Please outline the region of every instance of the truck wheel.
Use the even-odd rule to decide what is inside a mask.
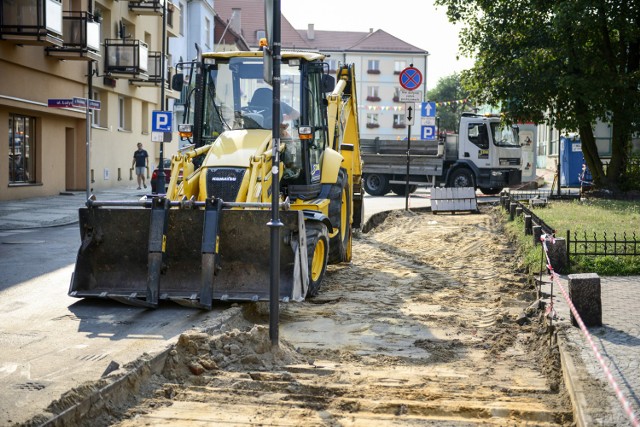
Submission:
[[[405,196],[407,195],[406,191],[406,187],[407,188],[405,184],[391,184],[390,186],[392,191],[396,194],[398,195]],[[409,194],[413,193],[419,188],[415,185],[410,185],[409,188]]]
[[[448,182],[448,187],[470,187],[475,188],[473,176],[469,170],[465,169],[456,169],[451,175]]]
[[[351,201],[349,196],[348,181],[347,173],[345,169],[340,169],[338,177],[338,181],[332,186],[329,196],[330,201],[329,208],[329,218],[334,228],[338,230],[337,234],[330,238],[329,247],[329,255],[328,264],[334,264],[351,260],[351,255],[350,251],[351,235],[351,225],[350,221],[351,215]]]
[[[501,192],[503,188],[502,187],[488,188],[482,188],[481,186],[480,190],[483,194],[488,195],[495,195]]]
[[[327,228],[325,224],[315,221],[309,221],[305,222],[306,228],[308,265],[309,283],[307,293],[307,297],[312,297],[317,295],[320,289],[327,267],[329,242]]]
[[[364,178],[364,188],[367,193],[373,196],[382,196],[388,193],[390,189],[387,176],[383,174],[367,174]]]

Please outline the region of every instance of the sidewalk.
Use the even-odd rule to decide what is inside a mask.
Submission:
[[[56,196],[39,197],[12,201],[0,201],[0,230],[20,230],[36,228],[58,226],[72,224],[78,221],[78,209],[85,206],[86,198],[86,192],[66,192]],[[94,193],[98,200],[136,200],[151,193],[150,188],[138,190],[133,186],[118,189],[106,190]]]
[[[593,341],[629,404],[636,417],[640,417],[640,276],[626,277],[601,277],[602,316],[603,326],[588,329]],[[579,328],[571,326],[568,306],[556,284],[553,290],[556,317],[553,322],[557,327],[566,383],[575,406],[576,417],[575,421],[577,426],[628,426],[632,425],[587,340]],[[35,198],[16,201],[0,201],[0,231],[22,230],[71,224],[78,222],[78,208],[83,207],[86,200],[86,192],[74,192],[55,196]],[[95,197],[99,200],[136,200],[148,193],[133,187],[97,192]],[[551,288],[548,277],[543,277],[542,295],[551,295]],[[568,282],[566,276],[561,276],[560,280],[566,291]]]
[[[556,283],[551,291],[550,277],[543,277],[542,294],[546,296],[545,301],[548,305],[550,301],[549,295],[553,294],[553,306],[556,316],[552,323],[557,327],[565,381],[574,405],[575,422],[577,426],[633,426],[632,422],[615,392],[586,337],[580,328],[571,325],[569,306]],[[617,277],[601,277],[602,326],[588,328],[593,343],[636,417],[636,423],[640,421],[640,358],[640,276]],[[559,282],[568,293],[568,276],[560,276]]]

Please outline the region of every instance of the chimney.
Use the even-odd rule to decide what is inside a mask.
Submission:
[[[307,35],[308,40],[314,40],[315,38],[314,24],[308,24]]]
[[[241,20],[241,9],[239,8],[233,8],[232,10],[232,14],[230,18],[230,28],[238,34],[242,34],[241,29],[242,31]]]
[[[369,31],[370,34],[373,33],[374,29],[372,28],[370,28]]]

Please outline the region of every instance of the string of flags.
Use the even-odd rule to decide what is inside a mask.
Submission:
[[[468,99],[460,99],[462,100],[457,100],[447,101],[437,102],[436,100],[436,105],[437,107],[441,106],[460,105],[466,104],[468,101]]]
[[[364,109],[368,111],[404,111],[404,105],[385,106],[371,105],[360,105],[359,108]],[[435,101],[436,107],[450,106],[455,105],[463,105],[468,103],[471,101],[467,98],[464,99],[447,101]]]

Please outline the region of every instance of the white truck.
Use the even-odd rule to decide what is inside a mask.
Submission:
[[[522,152],[518,137],[518,127],[504,127],[498,115],[482,115],[471,113],[462,113],[458,135],[449,135],[436,141],[412,140],[409,146],[406,141],[361,140],[361,151],[363,162],[363,183],[366,193],[375,196],[383,196],[391,191],[400,195],[405,195],[407,190],[414,192],[418,186],[472,187],[480,190],[485,194],[497,194],[505,187],[521,184],[522,179],[521,164]],[[406,186],[408,172],[410,186]]]

